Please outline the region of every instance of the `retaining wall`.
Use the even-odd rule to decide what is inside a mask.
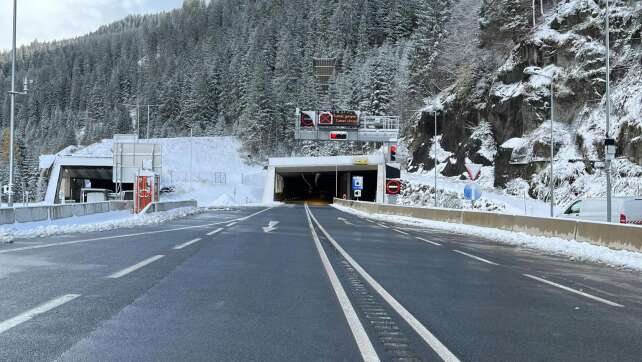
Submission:
[[[412,217],[431,220],[500,229],[510,231],[521,232],[536,236],[555,237],[586,242],[615,249],[628,250],[642,252],[642,227],[633,225],[613,224],[583,221],[514,215],[447,209],[387,205],[349,200],[335,199],[334,203],[365,212]]]

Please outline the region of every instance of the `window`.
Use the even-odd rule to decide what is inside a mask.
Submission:
[[[581,205],[582,201],[577,201],[569,207],[565,213],[566,214],[578,214],[580,213]]]

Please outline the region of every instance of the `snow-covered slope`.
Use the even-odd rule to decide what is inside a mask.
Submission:
[[[143,140],[139,140],[140,143],[156,143],[162,146],[162,175],[161,182],[162,186],[175,186],[176,192],[161,195],[163,200],[172,200],[195,199],[203,206],[259,203],[261,199],[264,184],[265,172],[262,167],[248,164],[249,158],[241,154],[241,145],[236,137],[190,137],[185,138],[166,138]],[[72,150],[64,149],[75,156],[112,157],[113,139],[106,139],[98,143],[93,144],[81,149]]]

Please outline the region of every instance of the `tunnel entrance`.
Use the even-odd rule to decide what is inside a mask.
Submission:
[[[377,188],[377,171],[340,171],[338,172],[289,172],[277,174],[277,185],[275,199],[279,201],[291,203],[303,202],[324,203],[331,203],[334,197],[352,199],[356,199],[351,189],[352,176],[362,176],[364,180],[364,188],[361,196],[358,200],[367,201],[375,201]]]

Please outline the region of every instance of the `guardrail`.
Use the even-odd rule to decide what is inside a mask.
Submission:
[[[581,241],[614,249],[642,252],[642,227],[633,225],[613,224],[605,223],[525,216],[460,210],[390,205],[339,199],[335,199],[334,203],[365,212],[411,217],[460,224],[493,228],[509,231],[520,232],[536,236],[555,237],[571,240]]]
[[[33,222],[62,219],[76,216],[76,217],[108,212],[112,211],[133,209],[131,202],[124,202],[112,201],[109,202],[85,203],[23,207],[9,208],[0,209],[0,224],[4,225],[8,224]]]

